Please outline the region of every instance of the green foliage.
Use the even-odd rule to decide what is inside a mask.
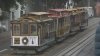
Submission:
[[[17,6],[16,1],[22,4],[22,2],[25,0],[0,0],[0,7],[2,11],[4,11],[0,17],[0,21],[7,19],[9,18],[7,18],[8,16],[7,17],[8,14],[4,12],[9,12],[11,10],[9,9],[13,7],[17,8]]]
[[[18,3],[23,4],[24,0],[17,0],[17,2],[20,2]]]
[[[79,2],[83,0],[81,0],[73,0],[74,2],[79,3],[81,3]]]
[[[17,6],[16,5],[16,1],[17,1],[22,4],[22,2],[25,0],[0,0],[0,8],[4,11],[9,11],[11,7]]]
[[[16,4],[15,0],[0,0],[0,8],[4,11],[9,11],[9,9],[15,5],[16,5]]]
[[[8,13],[6,12],[2,12],[2,15],[0,17],[0,21],[4,20],[8,18],[8,14],[7,16]]]
[[[3,15],[1,16],[0,17],[0,21],[4,20],[5,19]]]

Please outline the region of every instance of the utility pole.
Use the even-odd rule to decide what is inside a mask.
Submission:
[[[46,11],[48,8],[47,0],[46,1]]]
[[[24,5],[25,9],[24,7],[25,11],[25,14],[27,14],[27,2],[28,1],[24,0]]]
[[[88,0],[88,7],[90,7],[90,0]]]

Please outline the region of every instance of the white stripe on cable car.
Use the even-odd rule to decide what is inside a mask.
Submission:
[[[0,51],[0,53],[5,51],[9,49],[4,49]]]

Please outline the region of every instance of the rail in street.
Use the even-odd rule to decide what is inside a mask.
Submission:
[[[89,19],[89,25],[85,31],[81,32],[80,32],[77,34],[73,36],[68,37],[66,40],[61,43],[57,44],[56,44],[53,46],[49,48],[43,52],[38,54],[33,54],[29,55],[28,53],[28,55],[22,54],[13,54],[13,52],[8,45],[10,45],[10,43],[8,43],[9,38],[8,40],[7,38],[9,37],[6,38],[5,36],[5,39],[2,40],[2,42],[6,43],[3,45],[3,44],[4,43],[0,43],[1,46],[2,44],[2,49],[1,47],[0,50],[1,51],[3,52],[0,52],[0,55],[1,56],[80,56],[78,55],[81,51],[82,53],[82,51],[85,47],[93,42],[95,37],[95,31],[99,21],[100,21],[100,19],[98,18],[91,18],[93,19]],[[5,50],[3,51],[1,50]],[[0,41],[1,42],[1,39]]]
[[[89,43],[95,40],[93,40],[95,35],[95,31],[94,30],[91,34],[87,34],[87,36],[82,37],[85,39],[81,39],[74,43],[73,44],[73,45],[68,48],[66,48],[57,54],[53,56],[76,56],[78,52],[79,53],[86,45],[91,44]]]

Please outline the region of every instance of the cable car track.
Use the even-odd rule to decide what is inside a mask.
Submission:
[[[65,49],[62,50],[62,49],[55,53],[55,55],[53,55],[54,53],[50,55],[50,54],[48,56],[56,56],[57,54],[56,53],[60,54],[61,52],[64,51]],[[86,35],[86,34],[89,35],[87,33],[96,28],[94,27],[91,30],[86,31],[86,33],[82,34],[83,32],[81,33],[82,35],[79,36],[83,36]],[[83,39],[83,38],[81,38],[79,39],[77,38],[76,40],[77,40],[76,42],[77,42]],[[70,46],[67,47],[67,48],[69,48],[74,45],[75,43],[70,45]],[[92,36],[94,33],[89,36]],[[68,43],[66,43],[67,40],[65,42],[67,45]],[[71,49],[69,50],[69,53]],[[93,32],[95,32],[95,30]],[[63,47],[66,48],[66,47]],[[94,24],[95,25],[95,24]],[[77,37],[77,36],[76,37]],[[74,38],[75,38],[75,37]],[[89,37],[88,38],[89,38]],[[78,40],[77,39],[78,39]]]
[[[94,33],[88,36],[88,38],[86,38],[85,39],[81,41],[81,40],[79,40],[76,43],[73,43],[73,45],[71,46],[72,47],[67,49],[66,48],[57,54],[53,56],[73,56],[74,53],[77,52],[80,49],[82,48],[83,45],[85,46],[86,45],[88,44],[88,42],[90,42],[89,40],[90,40],[90,37],[93,36],[96,34]],[[80,45],[82,45],[81,48]],[[85,43],[87,41],[87,43]],[[91,37],[94,38],[94,37]],[[94,41],[92,40],[92,41]],[[65,52],[63,53],[63,52]],[[84,44],[83,43],[84,43]],[[83,45],[82,44],[83,44]],[[76,50],[75,49],[76,49]],[[62,53],[61,53],[62,52]]]
[[[57,44],[54,46],[48,49],[44,52],[42,54],[33,54],[33,55],[31,55],[30,54],[25,56],[52,56],[62,50],[63,49],[67,46],[67,47],[69,46],[70,47],[70,43],[72,43],[72,41],[77,41],[78,39],[81,39],[79,37],[86,35],[88,33],[96,28],[98,22],[95,22],[92,24],[88,26],[88,28],[84,32],[82,32],[76,35],[75,35],[75,37],[68,37],[71,38],[70,41],[68,41],[69,39],[66,39],[65,41],[63,41],[63,43]],[[20,54],[20,55],[17,55],[17,54],[11,54],[11,52],[9,54],[6,54],[6,56],[21,56],[26,54]],[[57,47],[59,49],[59,48],[62,48],[60,50],[58,50],[57,49],[55,50],[55,47]],[[62,44],[64,45],[64,47],[60,46]],[[91,29],[89,29],[90,27]],[[54,51],[53,53],[52,51]],[[71,40],[73,40],[71,41]],[[53,48],[53,49],[52,49]],[[51,50],[50,49],[51,49]],[[55,51],[56,51],[56,52]],[[57,52],[58,51],[58,52]],[[5,55],[4,56],[5,56]]]
[[[88,30],[88,29],[81,33],[81,34],[77,34],[78,35],[78,37],[80,36],[83,36],[90,32],[90,31],[94,30],[94,32],[96,31],[94,29],[96,28],[97,25],[97,23],[95,23],[88,28],[92,28]],[[53,56],[53,54],[56,54],[57,53],[57,50],[56,50],[56,53],[55,53],[54,49],[53,51],[51,51],[53,53],[50,55],[50,53],[47,56]],[[64,42],[64,44],[66,43],[66,44],[68,44],[66,41],[68,41],[67,40]],[[58,52],[62,50],[62,49],[58,51]],[[77,36],[73,38],[76,38]],[[75,40],[76,41],[78,38]],[[64,49],[65,47],[63,47]],[[44,56],[43,54],[42,56]],[[93,27],[93,26],[95,26]],[[69,46],[69,47],[71,47]],[[70,43],[69,43],[70,44]],[[67,45],[66,45],[67,46]],[[54,51],[54,52],[53,51]],[[38,55],[37,55],[38,56]],[[41,55],[40,55],[41,56]]]
[[[97,22],[96,23],[94,23],[91,26],[89,26],[89,28],[92,28],[88,30],[88,29],[85,31],[84,32],[81,32],[81,34],[77,34],[78,36],[84,36],[84,35],[88,35],[89,32],[96,28],[97,25]],[[33,56],[44,56],[44,55],[47,55],[47,56],[53,56],[54,53],[56,54],[57,53],[59,52],[60,54],[61,52],[59,52],[59,51],[62,51],[62,49],[57,52],[56,53],[54,52],[50,55],[50,53],[48,54],[43,53],[44,55],[41,54],[40,55],[33,55]],[[81,38],[79,39],[77,38],[79,40],[75,42],[77,42],[83,39],[83,38]],[[89,38],[90,36],[92,36],[94,33],[90,35],[87,39]],[[70,45],[69,47],[75,44],[75,43]],[[73,37],[76,38],[77,36],[75,35],[76,37]],[[74,49],[73,47],[71,50]],[[48,52],[48,51],[45,51],[45,52]],[[85,39],[84,41],[87,40]],[[64,41],[66,42],[67,40]],[[51,47],[50,49],[53,48]],[[93,32],[95,32],[95,30]],[[57,51],[56,49],[55,51]],[[55,54],[54,56],[56,56]],[[93,26],[95,26],[93,27]],[[71,38],[73,38],[71,37]],[[63,43],[63,42],[61,44]],[[70,52],[70,50],[69,51]],[[65,43],[64,43],[65,44]],[[64,47],[65,48],[65,47]],[[49,49],[48,49],[49,50]],[[53,50],[54,51],[54,50]]]
[[[96,26],[96,27],[98,22],[94,23],[91,25],[88,26],[88,28],[84,32],[79,33],[79,34],[75,35],[76,37],[69,37],[69,38],[76,38],[77,36],[83,36],[86,35],[87,33],[90,32],[91,30],[95,29]],[[45,52],[48,53],[49,51],[48,50],[50,50],[51,48],[54,48],[54,46],[46,50],[43,54],[37,54],[37,55],[35,55],[33,54],[33,56],[44,56]],[[47,56],[52,56],[53,54],[50,55],[50,52],[49,55],[48,54],[46,54]],[[63,44],[64,43],[65,44],[64,42],[66,42],[67,40],[65,40],[65,41],[59,44]],[[18,54],[18,56],[22,55],[21,56],[26,54]],[[17,56],[17,54],[15,54],[15,55],[13,54],[14,56]],[[32,55],[29,54],[29,55],[26,56],[32,56]],[[59,51],[57,52],[56,53],[54,52],[53,53],[55,53],[55,54],[58,53]],[[91,28],[91,29],[88,29],[88,28]],[[55,50],[56,52],[57,50]],[[58,45],[60,45],[58,44]],[[85,32],[85,33],[84,33]],[[78,38],[77,38],[78,39]],[[66,43],[67,44],[67,43]],[[56,46],[56,45],[55,45]],[[65,47],[64,47],[65,48]],[[54,50],[53,50],[54,51]],[[11,56],[11,55],[10,56]]]

